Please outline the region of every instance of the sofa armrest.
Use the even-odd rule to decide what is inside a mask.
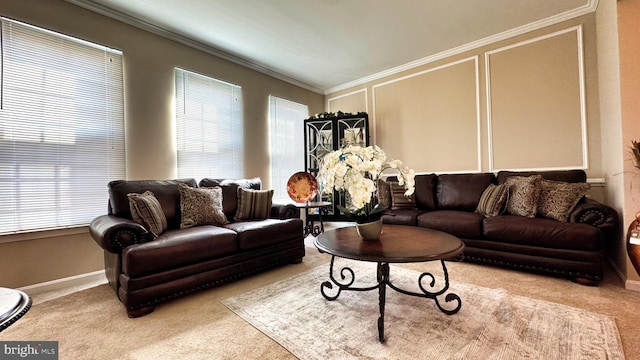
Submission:
[[[618,213],[612,208],[595,200],[585,197],[578,203],[569,215],[569,222],[579,223],[583,223],[595,226],[606,232],[615,231],[618,225]]]
[[[143,226],[131,220],[124,218],[111,215],[103,215],[94,219],[89,226],[90,234],[99,246],[105,250],[112,253],[120,253],[125,248],[131,245],[147,242],[153,238],[152,234],[146,230]]]
[[[271,210],[271,218],[277,219],[281,219],[300,218],[300,208],[299,208],[292,204],[281,204],[273,203]]]

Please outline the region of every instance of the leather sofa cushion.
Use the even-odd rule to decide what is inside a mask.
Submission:
[[[472,174],[443,174],[438,176],[437,185],[437,210],[456,210],[474,212],[477,206],[483,192],[489,185],[495,182],[495,176],[491,173],[477,173]]]
[[[550,248],[583,250],[588,251],[601,251],[601,246],[600,231],[597,227],[585,224],[575,223],[565,223],[550,219],[542,218],[532,218],[510,215],[503,215],[494,217],[486,218],[483,225],[485,238],[500,241],[517,244]]]
[[[130,210],[129,200],[126,194],[133,193],[141,194],[148,190],[152,192],[161,205],[165,216],[167,220],[168,229],[175,229],[179,228],[181,219],[180,204],[180,197],[178,189],[178,184],[182,183],[192,187],[197,187],[196,179],[177,179],[175,180],[117,180],[109,182],[108,186],[109,194],[109,214],[133,220]]]
[[[577,169],[573,170],[542,171],[537,172],[535,171],[502,171],[498,172],[497,177],[497,183],[500,184],[504,183],[507,178],[513,176],[520,176],[525,177],[535,175],[541,175],[543,179],[555,181],[569,182],[572,183],[582,182],[586,182],[587,179],[585,171]]]
[[[231,220],[235,217],[237,208],[238,198],[237,191],[238,187],[244,188],[246,189],[261,190],[261,178],[241,179],[225,179],[203,178],[199,183],[199,187],[214,187],[218,186],[222,188],[223,196],[223,211],[227,219]]]
[[[446,232],[451,234],[460,238],[478,238],[482,236],[482,224],[484,217],[474,212],[470,212],[449,210],[437,210],[424,213],[417,217],[417,226],[429,228]]]
[[[413,209],[399,209],[394,211],[391,213],[386,213],[383,217],[383,223],[393,225],[404,225],[417,226],[417,217],[425,212],[425,210]]]
[[[283,220],[273,219],[266,219],[264,220],[241,221],[225,225],[225,227],[236,232],[237,234],[238,247],[242,250],[248,250],[282,242],[302,236],[303,228],[302,220],[298,219],[287,219]]]
[[[122,252],[122,271],[130,277],[138,277],[168,269],[195,263],[205,260],[224,256],[238,251],[235,231],[221,227],[206,225],[191,228],[167,231],[152,241],[127,247]]]
[[[438,178],[436,174],[421,174],[415,176],[415,199],[416,205],[418,209],[427,210],[434,210],[436,207],[436,202],[435,195],[437,184]]]

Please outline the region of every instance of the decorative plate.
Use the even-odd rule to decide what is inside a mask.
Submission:
[[[287,183],[287,192],[290,198],[294,201],[300,203],[304,203],[309,201],[318,193],[317,181],[313,175],[309,173],[305,172],[297,172],[290,177]]]

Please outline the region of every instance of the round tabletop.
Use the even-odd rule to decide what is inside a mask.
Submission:
[[[314,241],[315,246],[321,251],[340,257],[363,261],[396,263],[417,262],[452,259],[461,254],[464,248],[463,242],[455,236],[441,231],[413,226],[395,225],[384,225],[379,241],[364,241],[357,233],[355,226],[340,228],[323,232]]]
[[[309,201],[311,202],[293,203],[293,205],[299,208],[319,208],[328,207],[332,205],[332,203],[331,202],[321,201]]]
[[[18,290],[0,287],[0,331],[2,331],[12,324],[25,314],[30,308],[32,303],[30,297],[23,292]]]

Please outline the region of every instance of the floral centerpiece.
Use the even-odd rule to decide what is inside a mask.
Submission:
[[[633,140],[631,146],[630,151],[633,157],[634,165],[636,168],[640,169],[640,142]]]
[[[414,171],[404,166],[400,160],[392,160],[388,161],[385,152],[377,146],[362,147],[358,146],[349,146],[326,154],[322,159],[318,177],[322,185],[323,192],[331,194],[334,190],[346,193],[348,202],[347,207],[338,206],[340,210],[349,215],[359,224],[380,220],[383,212],[388,207],[378,202],[377,193],[378,180],[384,171],[388,169],[394,169],[398,179],[398,184],[406,188],[405,196],[411,196],[415,190]]]

